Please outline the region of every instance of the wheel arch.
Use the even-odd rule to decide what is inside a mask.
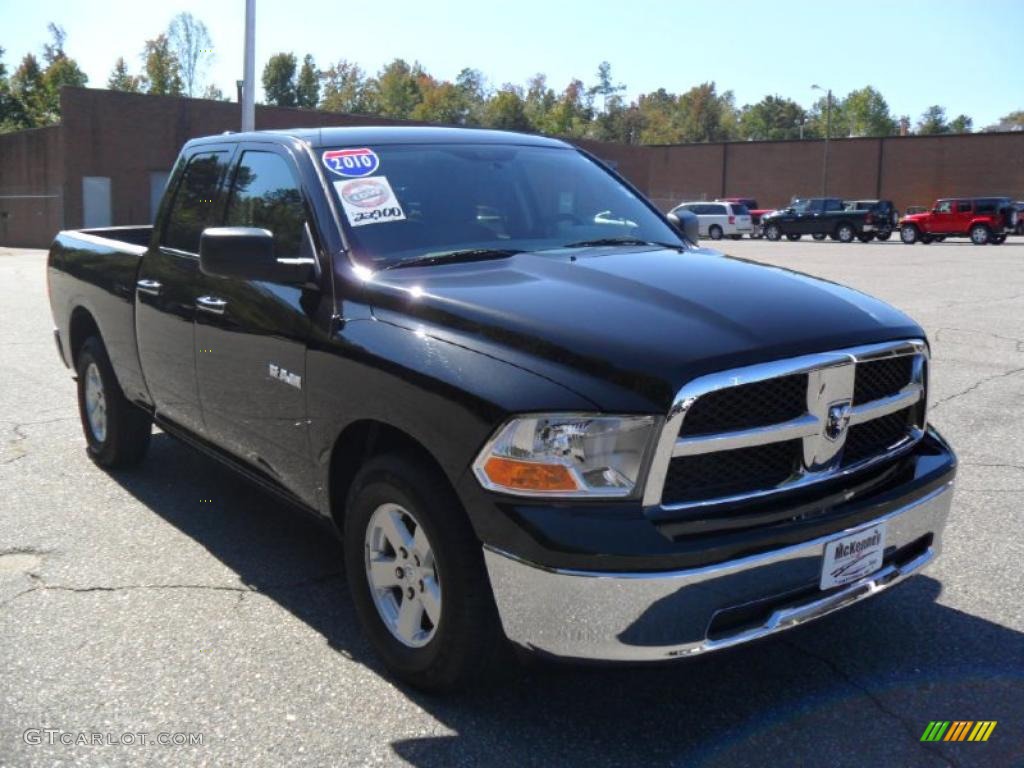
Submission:
[[[103,340],[102,333],[96,320],[91,311],[83,305],[77,305],[72,311],[69,320],[68,343],[69,364],[74,367],[79,353],[85,341],[90,337],[94,335],[98,337],[102,344]]]
[[[349,490],[360,468],[371,458],[390,452],[402,453],[423,462],[447,484],[456,498],[458,494],[451,479],[431,450],[419,438],[396,426],[377,419],[368,418],[355,421],[347,425],[336,438],[332,446],[327,479],[327,505],[331,519],[339,534],[343,532]]]

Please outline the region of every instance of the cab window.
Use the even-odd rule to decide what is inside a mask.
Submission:
[[[947,214],[952,212],[952,201],[939,201],[936,206],[935,211],[939,213]]]
[[[969,213],[972,211],[973,205],[972,201],[959,201],[957,205],[957,209],[959,213]]]
[[[278,257],[293,258],[301,256],[305,219],[305,211],[301,194],[287,161],[278,154],[264,151],[246,150],[242,155],[231,186],[225,223],[229,226],[256,227],[266,229],[273,234],[275,253]]]
[[[198,253],[201,231],[211,224],[218,189],[229,154],[224,151],[196,153],[189,160],[176,191],[160,241],[162,246],[194,254]]]

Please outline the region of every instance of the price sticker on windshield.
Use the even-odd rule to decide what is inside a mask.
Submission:
[[[405,214],[385,175],[348,181],[335,181],[334,186],[341,200],[349,224],[354,227],[388,222],[405,220]]]

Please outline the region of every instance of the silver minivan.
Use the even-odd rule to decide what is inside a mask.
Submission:
[[[707,237],[713,240],[719,240],[726,236],[737,240],[752,233],[753,229],[750,213],[746,206],[740,203],[720,202],[683,202],[671,210],[672,214],[682,209],[697,214],[699,225],[699,233],[701,237]]]

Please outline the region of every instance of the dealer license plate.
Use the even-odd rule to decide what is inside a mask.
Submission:
[[[876,572],[882,567],[885,544],[886,527],[884,523],[863,529],[828,542],[824,549],[820,588],[825,590],[852,582]]]

